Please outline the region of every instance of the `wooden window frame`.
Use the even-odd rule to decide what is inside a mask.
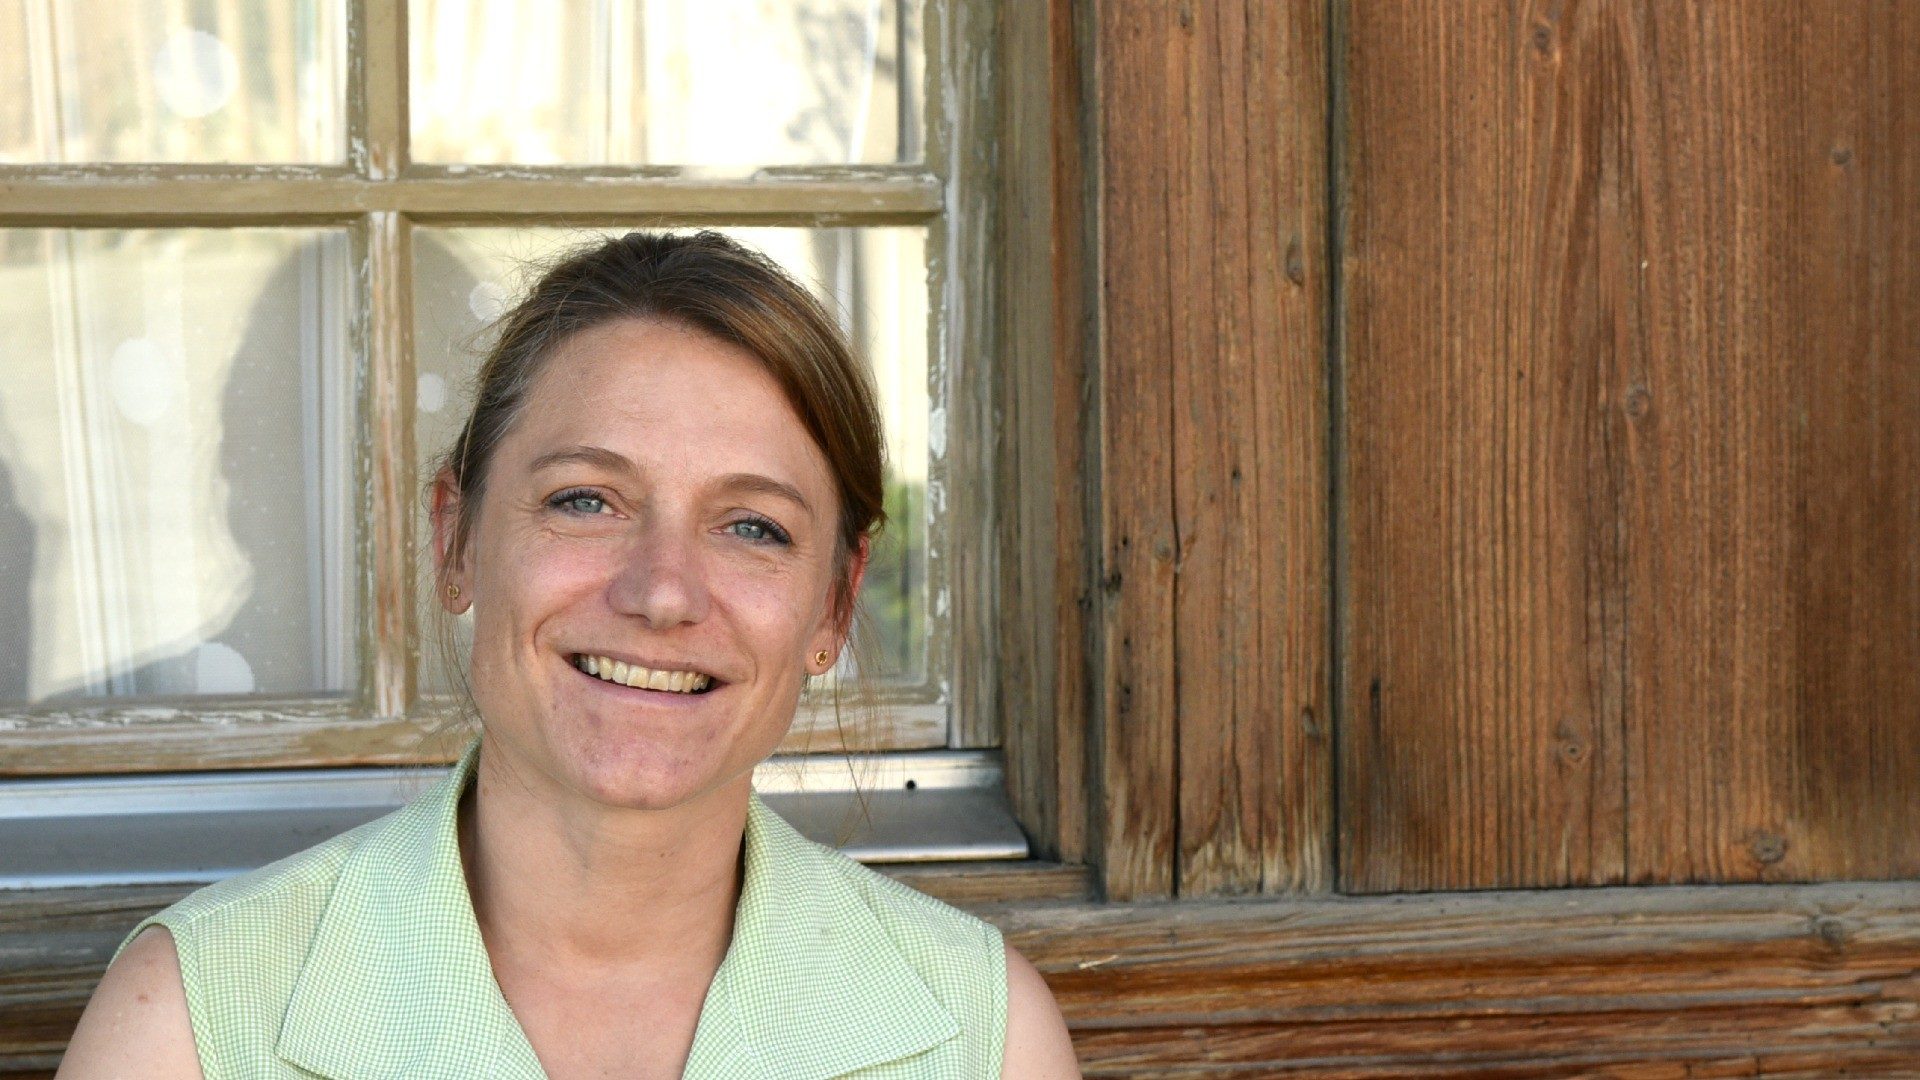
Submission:
[[[412,230],[418,226],[586,226],[614,221],[640,226],[923,226],[928,232],[930,377],[947,387],[946,454],[930,462],[930,477],[945,492],[945,511],[929,538],[929,579],[949,591],[950,608],[929,637],[930,681],[946,688],[944,704],[892,707],[877,732],[848,731],[850,750],[990,749],[1002,742],[995,676],[994,479],[994,371],[1006,327],[996,318],[999,261],[990,247],[999,200],[993,159],[999,85],[958,75],[995,69],[995,12],[985,0],[924,0],[924,160],[910,164],[768,168],[740,181],[699,181],[672,167],[457,167],[415,164],[408,154],[408,5],[348,0],[347,161],[342,165],[101,164],[0,167],[0,227],[231,227],[266,224],[345,227],[350,239],[355,310],[350,336],[366,375],[355,404],[364,453],[356,463],[359,680],[347,695],[105,701],[16,709],[0,745],[0,776],[447,761],[458,750],[446,736],[456,703],[420,693],[412,554],[417,525],[414,436]],[[829,711],[824,719],[803,717],[782,750],[840,749]]]

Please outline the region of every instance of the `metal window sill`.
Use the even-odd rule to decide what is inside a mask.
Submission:
[[[24,779],[0,782],[0,890],[170,883],[203,884],[244,872],[315,844],[402,806],[446,774],[445,767],[379,767]],[[931,751],[840,757],[775,758],[756,769],[755,784],[765,802],[810,838],[870,863],[1025,859],[1029,845],[1011,813],[998,754],[988,751]]]

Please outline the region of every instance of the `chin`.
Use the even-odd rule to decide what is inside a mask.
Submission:
[[[629,739],[614,745],[599,744],[587,747],[570,762],[573,779],[584,796],[604,805],[636,810],[662,811],[682,806],[724,787],[734,778],[751,771],[751,763],[738,769],[693,755],[672,752],[652,740]]]

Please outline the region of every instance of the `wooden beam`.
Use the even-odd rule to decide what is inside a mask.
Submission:
[[[1621,889],[1344,899],[982,909],[1041,970],[1063,1008],[1088,1077],[1264,1075],[1337,1076],[1904,1076],[1920,1055],[1920,919],[1909,884],[1723,888]]]
[[[1102,859],[1111,893],[1118,898],[1325,890],[1332,882],[1327,326],[1326,5],[1316,2],[1207,4],[1111,3],[1097,7],[1100,335],[1099,412],[1102,519],[1101,690],[1097,746],[1105,787]]]
[[[1175,887],[1177,702],[1174,639],[1176,526],[1173,494],[1172,356],[1175,330],[1167,295],[1188,283],[1168,280],[1168,246],[1188,222],[1170,218],[1166,195],[1174,179],[1168,137],[1181,129],[1185,71],[1170,49],[1172,6],[1104,2],[1095,6],[1093,39],[1099,154],[1100,346],[1095,409],[1100,440],[1097,452],[1099,523],[1090,540],[1099,552],[1100,590],[1094,601],[1097,694],[1091,731],[1098,784],[1096,857],[1108,896],[1118,900],[1172,896]]]
[[[1087,213],[1086,75],[1077,6],[1069,0],[1006,7],[1004,82],[1006,138],[1002,203],[1004,408],[997,488],[1008,496],[998,556],[1003,615],[999,679],[1010,799],[1038,854],[1075,862],[1086,859],[1087,608],[1098,563],[1084,547],[1092,501],[1085,481],[1096,418],[1085,409],[1090,349],[1088,257],[1093,231]]]
[[[1920,1057],[1920,912],[1907,884],[1608,889],[1297,900],[1115,904],[1081,903],[1088,880],[1070,867],[1014,863],[900,868],[895,876],[993,920],[1040,969],[1063,1007],[1088,1077],[1271,1075],[1313,1076],[1900,1076]],[[51,1067],[111,951],[138,919],[185,893],[179,885],[0,893],[0,1072]],[[987,897],[1015,888],[1051,900],[982,904]]]

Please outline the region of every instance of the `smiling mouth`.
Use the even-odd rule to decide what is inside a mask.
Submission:
[[[688,695],[706,694],[721,685],[720,681],[700,672],[681,670],[656,670],[590,654],[573,654],[570,658],[572,665],[583,673],[601,680],[632,688]]]

